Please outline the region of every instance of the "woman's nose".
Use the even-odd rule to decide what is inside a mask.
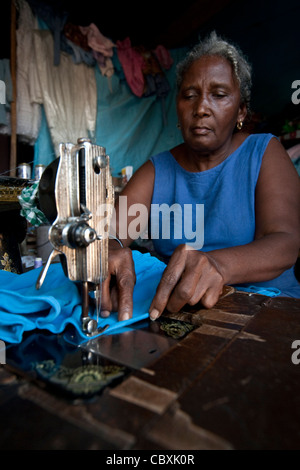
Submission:
[[[200,116],[209,115],[210,113],[209,103],[206,96],[203,94],[201,95],[200,95],[195,103],[193,111],[194,116]]]

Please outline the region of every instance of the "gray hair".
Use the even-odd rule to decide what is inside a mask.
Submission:
[[[250,113],[250,101],[252,81],[251,76],[251,66],[243,54],[238,47],[228,42],[220,37],[213,31],[210,35],[194,47],[188,54],[177,66],[177,90],[179,90],[182,84],[186,72],[192,64],[203,56],[212,55],[216,55],[225,58],[231,65],[239,85],[240,89],[241,101],[247,106],[248,116]]]

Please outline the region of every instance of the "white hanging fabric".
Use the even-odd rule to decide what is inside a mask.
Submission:
[[[93,139],[95,131],[97,112],[97,92],[94,68],[83,63],[75,65],[70,56],[62,51],[59,66],[54,66],[54,45],[52,33],[47,30],[34,31],[34,52],[35,56],[34,69],[35,77],[32,82],[31,95],[34,102],[43,104],[51,137],[57,155],[60,142],[67,142],[76,143],[79,137],[88,137]]]
[[[41,108],[40,104],[33,102],[30,95],[30,90],[34,86],[33,79],[34,81],[33,69],[32,67],[35,57],[33,46],[33,32],[37,27],[37,20],[27,2],[23,0],[17,0],[18,15],[18,28],[16,32],[17,46],[17,67],[16,71],[17,93],[17,100],[16,104],[17,114],[17,133],[20,140],[33,145],[38,135],[41,122]]]

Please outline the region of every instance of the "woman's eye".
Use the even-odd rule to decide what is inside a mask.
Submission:
[[[193,93],[188,93],[190,94],[186,94],[183,96],[185,97],[183,98],[188,100],[193,98],[197,95]]]
[[[213,93],[213,96],[219,99],[220,99],[224,98],[228,95],[225,93],[219,92],[221,93]]]

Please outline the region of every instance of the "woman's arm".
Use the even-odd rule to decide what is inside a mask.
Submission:
[[[118,311],[118,320],[128,320],[132,315],[133,305],[132,299],[135,282],[135,273],[131,250],[128,247],[136,237],[133,235],[137,232],[137,228],[134,223],[140,209],[142,213],[139,219],[140,226],[139,230],[141,234],[147,227],[153,189],[154,179],[154,168],[150,160],[137,170],[127,184],[116,202],[114,225],[112,228],[112,235],[116,236],[122,243],[125,248],[120,248],[119,243],[115,240],[110,240],[109,246],[108,275],[106,280],[102,284],[101,316],[105,317],[109,316],[111,311]]]
[[[210,253],[215,259],[223,265],[222,272],[226,283],[258,282],[272,279],[278,276],[284,271],[295,264],[300,246],[300,187],[298,175],[288,155],[277,139],[273,138],[270,142],[263,158],[255,194],[256,226],[255,240],[247,245],[226,250],[222,250]]]
[[[116,211],[116,223],[115,230],[117,238],[120,240],[125,247],[129,246],[135,239],[147,229],[152,197],[155,172],[153,164],[149,161],[146,161],[133,175],[123,190],[116,202],[115,213]]]

